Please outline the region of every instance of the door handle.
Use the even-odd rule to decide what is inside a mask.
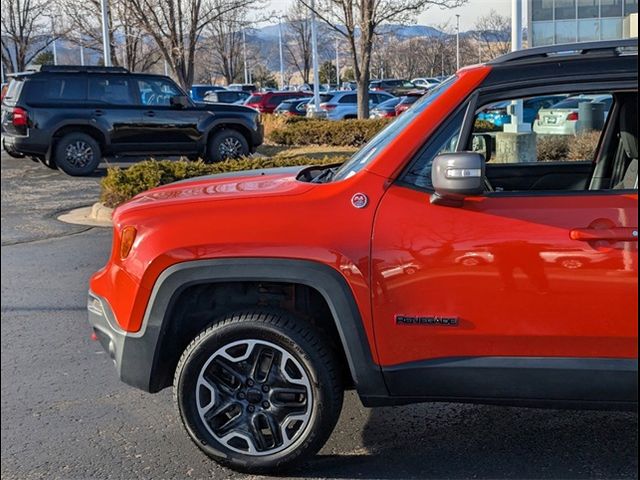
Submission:
[[[638,242],[638,227],[615,227],[613,228],[605,228],[601,229],[595,228],[578,228],[570,230],[570,238],[573,240],[590,242],[591,241],[607,241],[614,242],[618,241],[627,242]]]
[[[95,111],[94,109],[94,116],[103,116],[105,112],[104,111],[100,109],[96,109]]]
[[[144,115],[149,117],[153,117],[155,116],[155,112],[153,111],[146,111]]]

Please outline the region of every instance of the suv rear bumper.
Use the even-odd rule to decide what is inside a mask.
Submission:
[[[155,351],[155,338],[151,341],[147,332],[133,334],[126,332],[117,326],[118,324],[111,308],[105,299],[90,291],[88,291],[88,320],[96,338],[114,362],[120,379],[124,382],[147,392],[151,391],[150,382],[153,359]]]
[[[43,156],[47,154],[49,147],[49,142],[42,144],[34,140],[34,138],[30,135],[22,136],[9,134],[11,133],[4,132],[2,142],[3,149],[11,154],[17,154],[30,155]]]

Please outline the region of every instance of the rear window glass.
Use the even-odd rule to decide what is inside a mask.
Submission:
[[[348,104],[353,104],[357,103],[357,98],[355,94],[350,94],[342,97],[339,101],[340,104],[345,104],[350,103]]]
[[[89,79],[89,86],[88,99],[91,101],[114,105],[126,105],[135,103],[131,94],[131,86],[128,79],[121,77],[96,77]]]
[[[14,104],[18,99],[25,83],[22,79],[13,79],[9,84],[5,95],[2,103],[10,104]]]
[[[27,88],[25,92],[26,101],[31,104],[43,103],[78,102],[86,100],[87,96],[87,81],[85,76],[70,76],[60,77],[50,76],[43,78],[33,78],[27,82]]]
[[[553,105],[553,108],[557,108],[562,109],[566,108],[573,109],[579,108],[579,103],[590,102],[595,99],[588,97],[584,97],[582,98],[576,97],[570,98],[559,102]]]

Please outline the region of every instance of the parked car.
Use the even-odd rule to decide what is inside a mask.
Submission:
[[[523,105],[524,123],[532,125],[539,111],[542,109],[548,108],[567,98],[567,95],[554,95],[552,96],[546,96],[536,97],[524,100]],[[499,102],[478,115],[478,119],[491,123],[497,127],[501,127],[511,123],[511,116],[508,111],[511,102]]]
[[[539,110],[533,122],[533,129],[537,134],[546,135],[576,135],[579,131],[579,105],[584,102],[593,103],[600,103],[604,104],[603,123],[606,118],[611,107],[613,98],[609,95],[581,95],[567,98],[555,104],[550,107]]]
[[[189,91],[190,97],[194,102],[203,102],[206,94],[210,92],[221,91],[227,90],[225,88],[220,86],[210,85],[197,84],[192,86]]]
[[[396,116],[397,116],[404,112],[408,109],[423,96],[425,92],[417,90],[412,90],[414,91],[409,92],[404,96],[401,99],[398,103],[395,108],[395,112]]]
[[[307,110],[307,117],[324,118],[331,120],[336,120],[353,119],[357,118],[357,93],[350,91],[334,91],[326,94],[322,94],[320,100],[320,110],[316,112],[315,105],[309,103]],[[394,97],[386,92],[376,91],[369,91],[370,103],[370,108],[374,108],[379,104]]]
[[[408,92],[416,89],[416,85],[411,82],[407,80],[391,79],[386,79],[384,80],[378,80],[370,82],[369,89],[373,91],[379,91],[386,92],[394,96],[402,96]]]
[[[297,98],[285,100],[276,107],[274,114],[278,115],[287,116],[306,116],[306,108],[309,103],[312,99],[312,97],[305,97],[303,98]]]
[[[421,77],[410,80],[415,86],[420,88],[429,89],[439,85],[442,81],[441,79],[434,77]]]
[[[282,168],[209,176],[166,185],[141,194],[115,210],[111,259],[91,279],[88,306],[91,330],[111,357],[123,382],[152,393],[173,385],[173,400],[187,434],[208,457],[242,472],[283,474],[285,467],[300,463],[321,448],[338,422],[345,389],[353,389],[367,408],[418,402],[459,402],[519,406],[638,410],[638,183],[638,63],[635,40],[528,48],[462,71],[433,89],[342,165]],[[527,91],[550,95],[578,89],[613,92],[612,114],[594,162],[488,164],[483,154],[468,150],[474,139],[475,110]],[[603,253],[612,261],[585,261],[576,269],[543,259],[544,252],[580,250],[585,259],[601,260]],[[390,443],[407,426],[386,422]],[[412,448],[431,452],[436,446],[427,439]]]
[[[207,103],[219,103],[238,104],[242,104],[252,95],[249,93],[244,91],[238,90],[219,90],[210,92],[205,95],[204,100]]]
[[[257,87],[253,84],[245,84],[236,83],[228,85],[227,89],[230,90],[239,90],[244,91],[250,93],[257,91]]]
[[[281,92],[277,92],[255,93],[245,101],[245,105],[255,109],[262,113],[273,113],[279,104],[288,99],[293,99],[306,96],[310,96],[310,94],[306,92],[283,91]]]
[[[401,101],[403,97],[393,97],[379,104],[371,110],[370,114],[370,118],[392,118],[396,116],[396,107]]]
[[[165,76],[133,73],[119,67],[43,66],[39,69],[14,75],[7,94],[2,103],[3,146],[10,155],[30,157],[41,161],[52,168],[57,167],[71,175],[89,175],[96,169],[104,155],[121,155],[134,156],[167,155],[201,156],[211,162],[247,155],[263,142],[263,133],[258,112],[242,106],[215,104],[195,104],[173,80]]]

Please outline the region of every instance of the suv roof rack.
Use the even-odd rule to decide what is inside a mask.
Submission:
[[[487,63],[490,65],[504,65],[510,63],[561,57],[573,57],[591,54],[603,54],[607,56],[618,56],[628,54],[638,54],[638,39],[628,39],[626,40],[618,40],[562,44],[525,49],[510,53],[497,58]]]
[[[32,72],[52,72],[85,73],[129,73],[129,70],[123,67],[117,66],[116,67],[98,66],[63,65],[35,65],[27,68],[27,73]]]

